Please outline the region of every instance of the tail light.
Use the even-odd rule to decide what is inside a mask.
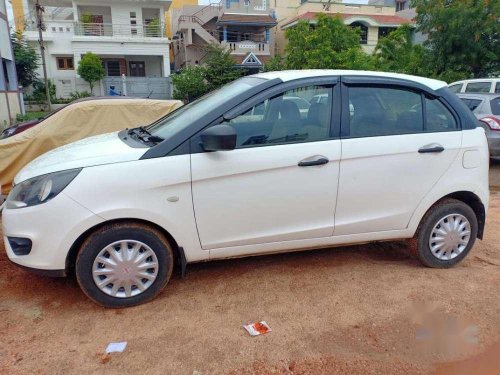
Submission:
[[[486,124],[491,130],[496,131],[500,131],[500,120],[495,118],[496,117],[485,117],[479,120],[480,121]]]

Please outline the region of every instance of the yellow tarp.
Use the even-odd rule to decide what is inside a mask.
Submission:
[[[2,187],[2,193],[6,194],[10,190],[12,182],[16,174],[28,163],[44,153],[53,149],[87,137],[150,124],[181,106],[183,102],[171,100],[129,99],[104,99],[84,101],[72,104],[62,109],[37,125],[19,134],[6,139],[0,140],[0,183]]]

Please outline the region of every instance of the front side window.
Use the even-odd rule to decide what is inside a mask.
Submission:
[[[362,137],[392,135],[419,133],[423,131],[422,101],[420,93],[400,89],[373,87],[349,87],[350,137]]]
[[[207,113],[223,105],[227,102],[228,98],[236,97],[266,81],[262,79],[250,77],[245,77],[232,82],[197,99],[183,106],[152,124],[147,128],[153,135],[165,139],[167,139],[188,127],[195,122],[200,120],[206,117]]]
[[[242,148],[326,140],[330,137],[331,102],[332,88],[325,86],[309,86],[291,90],[267,99],[251,108],[244,113],[226,123],[234,128],[237,134],[237,148]],[[323,104],[313,100],[319,97],[325,97]]]
[[[500,82],[497,82],[495,88],[495,93],[500,93]]]
[[[477,92],[488,93],[490,92],[491,84],[490,82],[473,82],[471,83],[467,83],[466,87],[465,92]]]

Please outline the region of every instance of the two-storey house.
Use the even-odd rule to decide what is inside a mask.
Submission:
[[[360,29],[360,44],[365,52],[372,53],[374,50],[379,38],[383,37],[399,26],[405,24],[413,24],[413,20],[402,17],[396,13],[396,0],[370,0],[365,4],[354,2],[338,0],[273,0],[277,3],[275,8],[279,23],[277,30],[277,43],[279,47],[279,52],[283,53],[286,42],[285,32],[289,28],[296,26],[299,21],[303,20],[308,22],[312,25],[316,23],[316,18],[319,13],[324,13],[328,15],[340,17],[346,25]]]
[[[176,30],[172,46],[174,51],[175,61],[175,68],[179,69],[187,65],[193,65],[202,64],[206,53],[205,46],[210,43],[218,44],[230,49],[237,66],[247,69],[251,73],[259,71],[262,67],[274,54],[274,43],[275,27],[277,22],[269,0],[220,0],[205,6],[185,6],[178,12],[174,12],[173,23]]]
[[[73,92],[89,91],[89,85],[78,76],[77,68],[82,56],[87,52],[92,52],[101,58],[105,71],[105,77],[99,86],[93,90],[95,95],[106,95],[112,85],[118,93],[131,96],[159,98],[167,98],[170,93],[168,79],[170,73],[169,40],[165,33],[165,12],[171,4],[171,0],[104,0],[100,1],[90,0],[43,0],[45,11],[43,17],[43,37],[45,44],[48,76],[55,85],[57,97],[67,97]],[[38,49],[38,33],[35,16],[35,0],[20,0],[28,9],[23,13],[28,15],[25,19],[25,38]]]
[[[17,114],[21,112],[21,104],[17,81],[13,52],[10,40],[10,34],[5,0],[0,0],[0,130],[9,125],[11,125]]]

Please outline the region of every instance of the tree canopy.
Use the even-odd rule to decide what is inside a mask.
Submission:
[[[423,46],[418,44],[413,44],[412,38],[413,28],[408,25],[403,25],[385,37],[380,39],[374,52],[375,67],[379,70],[425,76],[431,73],[427,62],[427,52]]]
[[[242,76],[243,71],[235,67],[236,62],[231,55],[231,51],[228,49],[218,45],[210,44],[205,49],[207,54],[204,63],[205,72],[204,76],[208,86],[209,91],[216,89]]]
[[[93,91],[94,83],[103,79],[105,74],[105,71],[100,58],[96,55],[88,51],[82,58],[78,66],[77,72],[80,77],[89,83],[91,94]]]
[[[288,43],[285,49],[286,54],[285,65],[288,69],[369,69],[373,67],[373,63],[371,57],[363,52],[359,43],[360,37],[359,29],[345,25],[340,17],[333,17],[323,14],[318,14],[316,25],[310,25],[308,21],[302,20],[294,27],[287,30],[285,35],[288,39]]]
[[[500,2],[488,0],[413,0],[412,4],[416,9],[417,14],[416,18],[417,30],[425,34],[427,38],[423,45],[429,50],[428,58],[431,65],[434,69],[435,75],[445,78],[451,74],[457,74],[467,77],[482,77],[490,75],[498,75],[500,71]]]
[[[207,92],[207,86],[205,82],[205,68],[198,66],[188,66],[179,73],[171,75],[171,77],[174,87],[174,91],[173,95],[174,99],[181,100],[185,102],[189,102]]]
[[[13,50],[18,83],[24,87],[28,87],[29,86],[38,80],[37,69],[39,65],[39,56],[33,47],[27,44],[21,32],[16,32],[11,35],[11,41]]]
[[[206,47],[206,55],[203,66],[187,66],[177,73],[171,76],[174,86],[174,98],[188,102],[208,92],[216,89],[242,76],[244,71],[235,67],[236,62],[231,55],[231,51],[221,46],[212,44]]]

